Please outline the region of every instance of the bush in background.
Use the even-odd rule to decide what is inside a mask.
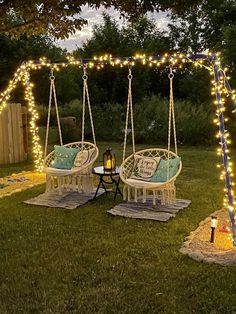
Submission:
[[[194,104],[189,101],[175,99],[175,117],[178,143],[185,145],[210,145],[216,143],[214,134],[217,131],[212,121],[215,113],[212,104]],[[137,143],[146,143],[158,145],[166,145],[168,136],[168,117],[169,103],[168,99],[158,96],[151,96],[153,97],[143,99],[142,101],[134,104],[134,114],[135,136]],[[92,108],[95,131],[97,140],[104,141],[123,141],[124,133],[126,109],[126,105],[122,105],[117,103],[106,103],[101,106],[93,106]],[[80,100],[75,99],[60,108],[60,117],[72,116],[76,117],[77,124],[75,128],[69,126],[63,125],[62,130],[64,142],[69,142],[81,140],[81,130],[82,104]],[[87,107],[86,109],[85,140],[92,140],[92,134]],[[40,118],[40,125],[46,126],[47,116],[47,112],[46,107],[40,106],[38,107]],[[52,110],[51,122],[50,125],[55,127],[57,126],[56,119],[55,110]],[[127,141],[131,140],[130,134]]]
[[[175,100],[175,116],[178,144],[195,145],[209,145],[214,143],[214,126],[212,122],[213,114],[212,105],[207,104],[195,105],[187,101],[179,100]],[[144,99],[144,100],[135,106],[135,118],[136,140],[141,143],[145,142],[152,143],[163,144],[167,143],[168,133],[168,120],[169,100],[159,97],[153,96],[153,97]]]

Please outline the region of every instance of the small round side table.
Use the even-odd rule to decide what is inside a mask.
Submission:
[[[123,196],[121,191],[120,190],[119,186],[120,180],[119,171],[119,167],[117,167],[112,171],[104,171],[104,170],[103,166],[94,167],[92,173],[95,175],[99,176],[99,183],[96,190],[94,197],[95,199],[99,190],[100,186],[105,190],[106,196],[108,192],[112,192],[116,195],[114,195],[114,200],[115,200],[118,193],[122,196]],[[115,186],[115,191],[113,191],[107,190],[106,185],[112,185],[114,184]],[[110,179],[108,182],[107,179]]]

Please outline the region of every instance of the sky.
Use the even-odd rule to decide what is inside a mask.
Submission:
[[[97,25],[102,24],[102,13],[105,12],[112,16],[116,20],[119,25],[126,23],[124,19],[120,17],[120,13],[116,10],[112,8],[108,9],[101,7],[96,10],[91,8],[85,5],[82,9],[80,16],[88,21],[88,25],[84,26],[82,30],[78,31],[65,40],[59,40],[55,43],[59,46],[64,49],[64,48],[71,52],[77,48],[77,47],[81,47],[84,42],[92,36],[92,31],[94,26]],[[167,28],[168,21],[167,14],[163,12],[158,13],[154,13],[147,15],[156,21],[158,28],[163,29]]]

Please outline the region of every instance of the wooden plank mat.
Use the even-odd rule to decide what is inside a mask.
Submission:
[[[152,205],[152,200],[148,199],[146,203],[136,202],[127,202],[116,205],[115,207],[107,211],[109,213],[115,216],[120,216],[129,218],[142,219],[147,219],[160,221],[164,222],[170,219],[170,218],[174,218],[181,209],[188,207],[191,202],[190,200],[179,199],[178,198],[174,204],[166,205],[162,205],[159,203],[155,206]]]

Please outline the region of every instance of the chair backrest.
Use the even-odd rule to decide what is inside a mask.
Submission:
[[[93,143],[87,142],[83,142],[83,144],[80,140],[80,142],[75,142],[62,145],[69,148],[77,148],[81,150],[82,150],[82,144],[83,146],[83,150],[86,150],[95,149],[95,154],[94,152],[93,157],[88,164],[87,162],[86,165],[82,167],[80,167],[80,170],[82,170],[85,168],[87,168],[93,165],[99,154],[99,151],[97,146]],[[45,167],[51,167],[55,157],[55,152],[54,150],[50,153],[49,153],[45,160]]]
[[[168,158],[171,159],[178,157],[174,152],[159,148],[149,148],[151,149],[147,149],[136,152],[135,155],[133,154],[126,158],[123,162],[120,168],[120,177],[123,182],[125,182],[131,175],[133,171],[134,167],[135,160],[135,156],[151,157],[152,158],[159,157],[162,159],[167,160]],[[177,172],[174,177],[170,178],[170,180],[168,181],[173,181],[178,176],[181,171],[182,167],[182,163],[181,160]]]

